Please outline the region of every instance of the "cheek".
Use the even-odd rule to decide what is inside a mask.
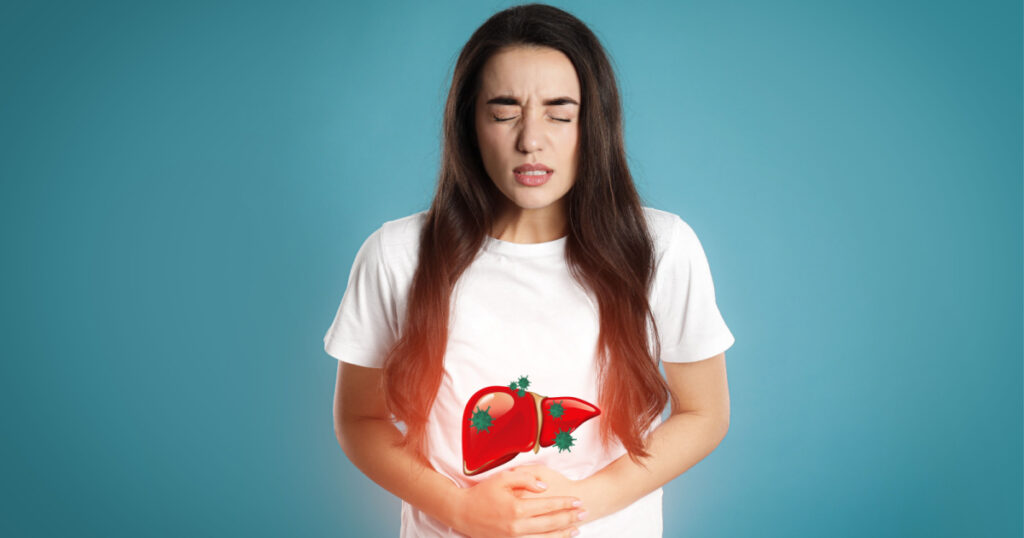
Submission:
[[[490,152],[495,146],[495,130],[488,128],[488,125],[477,122],[476,127],[476,139],[480,146],[480,152]]]
[[[571,152],[575,150],[578,143],[578,131],[574,129],[566,129],[561,135],[561,142],[563,147]]]
[[[567,133],[562,144],[564,158],[569,165],[575,168],[578,163],[578,135],[575,133]]]
[[[478,142],[480,146],[481,152],[484,156],[494,156],[499,152],[500,144],[500,135],[494,128],[483,127],[477,129]]]
[[[491,151],[496,150],[499,145],[500,138],[496,132],[492,129],[483,129],[481,132],[481,139],[482,143],[486,144]]]

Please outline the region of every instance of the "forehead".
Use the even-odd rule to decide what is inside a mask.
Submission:
[[[560,51],[551,48],[517,47],[502,49],[490,57],[483,67],[480,77],[480,98],[484,101],[498,95],[513,95],[527,97],[533,95],[541,98],[563,96],[568,96],[579,100],[580,89],[576,71],[572,63],[566,55]]]

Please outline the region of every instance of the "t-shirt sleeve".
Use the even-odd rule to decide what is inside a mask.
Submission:
[[[384,355],[397,339],[397,321],[394,288],[382,241],[383,227],[373,232],[362,244],[356,255],[350,272],[346,289],[335,317],[324,338],[325,351],[331,356],[342,361],[362,366],[378,368],[383,367]]]
[[[716,304],[714,287],[709,265],[703,248],[693,229],[676,215],[671,229],[668,233],[668,243],[660,260],[652,288],[651,303],[661,341],[661,360],[665,362],[692,362],[711,358],[730,348],[735,341]]]

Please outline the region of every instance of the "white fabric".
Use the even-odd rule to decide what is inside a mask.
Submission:
[[[598,405],[597,367],[595,353],[599,327],[596,299],[573,281],[564,257],[565,237],[544,243],[520,244],[487,237],[484,247],[454,289],[444,376],[427,427],[429,458],[434,469],[461,487],[468,487],[506,468],[538,463],[546,465],[572,479],[586,478],[627,452],[617,441],[605,452],[598,436],[601,414],[574,430],[575,443],[569,451],[559,452],[554,446],[522,454],[496,468],[469,478],[462,473],[461,422],[464,406],[473,393],[486,386],[505,385],[525,374],[531,382],[528,389],[544,396],[573,396]],[[426,211],[385,223],[367,238],[356,255],[345,292],[333,322],[324,338],[326,353],[337,359],[367,367],[382,367],[385,350],[400,336],[407,298],[418,257],[419,232],[425,220]],[[710,358],[730,348],[735,340],[717,308],[709,264],[695,232],[676,214],[647,207],[643,209],[656,244],[658,267],[650,298],[662,343],[662,362],[690,362]],[[662,491],[661,487],[618,512],[580,525],[580,537],[660,537],[662,533]],[[403,500],[401,538],[464,537]],[[660,416],[648,431],[661,424]]]

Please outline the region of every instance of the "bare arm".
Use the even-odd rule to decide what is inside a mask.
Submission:
[[[596,519],[622,509],[683,473],[710,454],[725,436],[729,426],[729,400],[724,353],[708,359],[689,363],[663,363],[670,388],[679,400],[680,408],[671,410],[672,415],[650,433],[648,450],[652,456],[642,460],[649,468],[644,468],[634,463],[627,455],[623,455],[583,481],[582,489],[588,493],[581,495]]]
[[[386,414],[381,382],[381,369],[361,367],[340,361],[334,406],[334,418],[336,435],[343,450],[356,467],[377,484],[449,527],[473,536],[501,537],[544,532],[545,537],[569,537],[583,508],[571,504],[579,498],[568,496],[547,496],[542,499],[519,499],[514,491],[544,492],[530,473],[507,471],[495,474],[470,488],[462,488],[415,457],[411,449],[394,447],[394,443],[402,438],[402,434],[390,421]]]
[[[386,413],[381,387],[381,369],[363,367],[339,361],[339,365],[334,404],[334,420],[336,436],[342,449],[355,466],[378,485],[450,527],[455,527],[455,511],[454,500],[462,490],[447,478],[418,460],[410,448],[397,448],[392,445],[403,437],[401,431],[391,423]]]

